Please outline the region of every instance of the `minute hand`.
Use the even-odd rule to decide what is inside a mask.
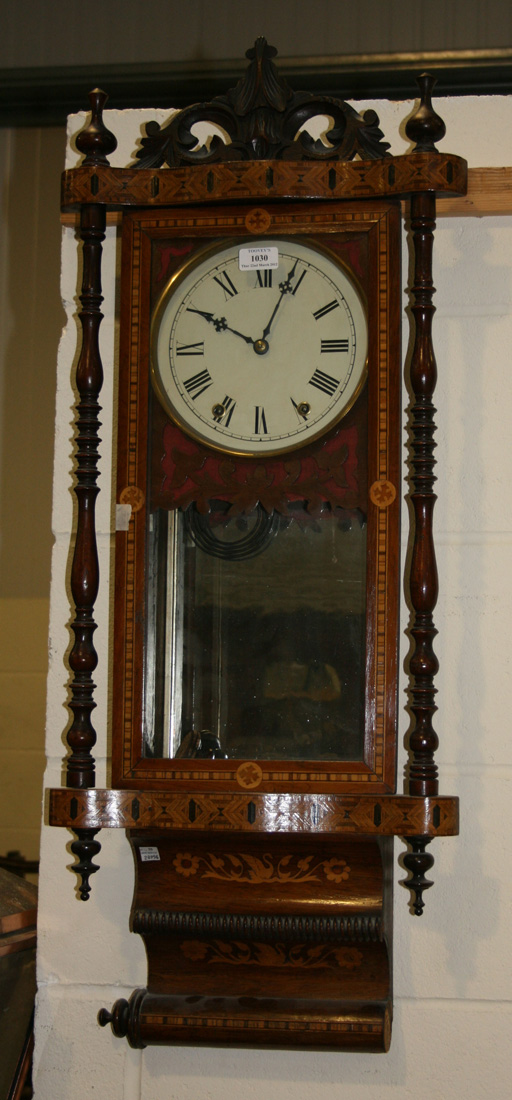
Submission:
[[[294,276],[298,260],[297,258],[285,281],[280,284],[280,296],[276,304],[272,314],[266,326],[263,331],[261,339],[266,339],[270,332],[273,321],[280,306],[285,294],[291,292],[291,280]]]
[[[188,307],[186,312],[193,312],[198,314],[205,318],[205,320],[214,325],[217,332],[225,331],[229,331],[243,339],[247,343],[252,345],[254,343],[253,339],[230,327],[224,317],[216,319],[212,313]]]

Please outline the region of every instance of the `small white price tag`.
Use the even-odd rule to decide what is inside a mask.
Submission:
[[[139,849],[140,853],[141,861],[145,862],[150,861],[160,861],[159,849],[155,846],[144,846]]]
[[[132,512],[132,506],[129,504],[122,504],[116,503],[116,531],[128,531]]]
[[[269,247],[247,247],[239,249],[239,271],[245,271],[264,269],[277,269],[279,265],[278,246],[271,246]]]

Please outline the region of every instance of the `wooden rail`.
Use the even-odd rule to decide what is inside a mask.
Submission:
[[[453,217],[470,216],[474,217],[512,215],[512,167],[503,167],[481,168],[468,169],[468,195],[455,197],[438,197],[436,205],[437,217]],[[79,225],[79,213],[69,211],[61,214],[61,225],[72,227]],[[106,225],[121,225],[122,211],[107,211]]]

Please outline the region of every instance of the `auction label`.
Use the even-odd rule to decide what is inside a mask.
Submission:
[[[269,247],[248,247],[239,249],[239,270],[244,271],[248,271],[258,269],[277,269],[279,265],[278,247],[274,246]]]
[[[155,846],[141,846],[139,850],[141,859],[142,862],[151,861],[160,861],[159,849]]]

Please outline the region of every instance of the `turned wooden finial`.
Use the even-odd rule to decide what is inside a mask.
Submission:
[[[91,875],[99,869],[98,865],[94,864],[93,859],[101,850],[101,844],[94,839],[99,829],[75,829],[77,839],[71,843],[71,850],[77,858],[77,862],[71,868],[81,879],[78,894],[80,900],[88,901],[91,889],[89,880]]]
[[[407,121],[405,129],[408,138],[416,143],[413,152],[437,152],[435,145],[445,136],[446,129],[444,121],[433,109],[431,99],[432,92],[437,79],[428,73],[424,73],[417,77],[420,93],[420,105],[411,118]]]
[[[87,126],[77,135],[76,142],[77,147],[84,157],[83,165],[108,165],[108,156],[117,148],[117,140],[114,134],[107,129],[103,121],[103,110],[108,99],[108,95],[97,87],[89,93],[89,99],[91,110],[91,119]]]
[[[415,898],[412,904],[414,914],[418,916],[422,915],[424,907],[423,893],[434,884],[424,876],[432,867],[434,863],[434,857],[425,851],[427,844],[431,843],[431,838],[418,836],[405,838],[411,846],[411,850],[403,856],[403,864],[412,877],[403,883],[409,889],[414,892]]]
[[[129,1002],[124,998],[115,1002],[111,1012],[104,1008],[100,1009],[97,1018],[100,1027],[105,1027],[111,1025],[113,1033],[118,1037],[124,1037],[127,1035],[129,1023]]]

